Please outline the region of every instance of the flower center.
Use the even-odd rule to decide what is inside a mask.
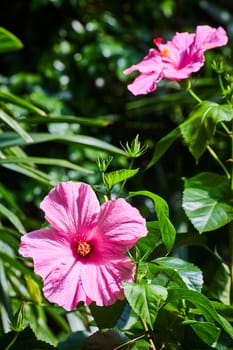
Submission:
[[[168,57],[169,53],[169,49],[165,47],[164,49],[160,51],[160,55],[163,57]]]
[[[77,254],[84,257],[85,256],[87,256],[91,251],[91,245],[87,242],[79,242],[77,246]]]

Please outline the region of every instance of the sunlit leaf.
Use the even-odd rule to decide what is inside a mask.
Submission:
[[[50,165],[67,168],[75,170],[84,173],[92,173],[94,172],[90,170],[79,166],[73,163],[66,160],[55,158],[32,157],[30,157],[26,156],[28,157],[26,157],[21,158],[17,157],[7,157],[3,159],[0,159],[0,164],[11,164],[11,163],[15,164],[19,163],[30,164],[39,164]]]
[[[138,173],[139,169],[121,169],[119,170],[118,170],[110,172],[104,174],[104,179],[110,188],[116,184],[126,180],[132,177]]]
[[[140,340],[136,340],[134,343],[133,341],[130,347],[130,350],[148,350],[150,349],[150,345],[149,345],[148,341],[141,339]]]
[[[183,195],[183,201],[182,205],[186,214],[196,229],[201,233],[209,231],[213,231],[223,226],[232,221],[233,217],[233,206],[231,192],[229,183],[226,178],[217,174],[209,172],[205,172],[184,180],[185,184],[185,187]]]
[[[170,270],[170,272],[173,271],[173,274],[177,274],[182,280],[186,286],[187,288],[198,291],[200,292],[202,288],[203,284],[203,275],[201,270],[196,266],[189,262],[187,262],[179,258],[173,257],[162,257],[152,261],[157,264],[158,264],[161,269],[165,272]],[[172,279],[172,273],[171,275],[170,273],[171,277]]]
[[[20,233],[24,233],[25,231],[25,229],[19,218],[10,210],[6,207],[0,203],[0,214],[9,220],[12,224]]]
[[[197,161],[198,161],[201,156],[214,136],[217,124],[224,121],[228,121],[232,120],[233,116],[232,108],[229,104],[221,105],[214,102],[208,101],[204,101],[196,107],[191,113],[188,119],[180,125],[180,130],[184,139],[188,146],[190,151]]]
[[[46,113],[41,109],[35,106],[29,102],[17,96],[5,91],[0,91],[0,100],[14,104],[24,108],[36,114],[37,115],[44,117],[46,116]]]
[[[1,120],[5,123],[20,136],[27,142],[29,143],[33,141],[30,135],[22,128],[18,122],[2,110],[0,108],[0,120]]]
[[[23,46],[22,42],[13,34],[4,28],[2,27],[0,27],[0,52],[7,52],[15,50],[21,49]]]
[[[80,135],[74,136],[76,135],[58,135],[46,133],[29,133],[33,140],[33,144],[37,143],[50,142],[55,141],[76,144],[83,146],[88,146],[95,149],[99,149],[113,153],[119,154],[121,155],[125,155],[125,152],[115,146],[103,141],[96,138],[90,136]],[[6,132],[0,135],[0,148],[9,147],[19,145],[24,145],[27,143],[20,138],[15,133],[11,132]]]
[[[165,200],[161,197],[149,191],[139,191],[135,192],[130,192],[129,195],[132,196],[141,195],[145,196],[149,198],[154,202],[156,214],[158,219],[158,223],[161,234],[162,240],[166,247],[169,252],[172,248],[175,240],[176,232],[176,231],[174,227],[169,219],[169,209],[167,204]]]
[[[164,287],[157,285],[142,283],[123,283],[124,292],[127,299],[130,305],[136,314],[142,319],[153,329],[153,325],[157,316],[160,307],[162,303],[166,300],[167,296],[167,291]]]

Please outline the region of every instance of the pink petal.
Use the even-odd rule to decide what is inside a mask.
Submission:
[[[162,68],[162,64],[161,57],[158,51],[154,49],[150,49],[148,55],[144,57],[144,59],[137,64],[133,65],[124,71],[123,73],[126,74],[126,75],[131,73],[136,70],[142,73],[149,73],[153,72],[159,76]]]
[[[89,235],[90,243],[95,248],[90,258],[93,258],[92,262],[98,264],[114,259],[117,257],[123,257],[126,252],[137,242],[137,240],[147,234],[146,222],[137,209],[132,206],[123,199],[117,199],[108,201],[102,205],[98,219],[96,228],[93,232],[93,236]]]
[[[137,77],[135,79],[132,83],[127,86],[129,91],[134,95],[147,94],[152,92],[155,91],[157,86],[156,83],[160,81],[162,79],[156,74],[158,73],[151,73],[145,74],[141,74]]]
[[[55,303],[62,307],[68,311],[75,309],[80,301],[83,301],[85,305],[89,305],[92,301],[87,295],[81,280],[81,276],[83,265],[81,262],[77,261],[72,264],[74,265],[66,266],[60,266],[54,267],[50,274],[43,281],[44,285],[43,290],[44,295],[51,303]]]
[[[164,78],[171,80],[180,80],[188,78],[192,73],[197,71],[203,66],[204,62],[204,57],[203,60],[200,59],[195,62],[196,61],[190,61],[186,66],[185,63],[187,62],[180,62],[180,68],[179,66],[177,67],[171,64],[164,65],[164,71],[163,69]]]
[[[77,256],[73,253],[73,249],[63,235],[52,229],[46,228],[25,234],[21,239],[19,253],[25,257],[32,257],[34,262],[34,267],[35,273],[41,276],[43,281],[43,291],[46,298],[52,303],[56,303],[68,310],[74,309],[79,301],[84,301],[85,304],[89,304],[91,301],[87,296],[82,286],[81,277],[82,263],[77,260]]]
[[[225,31],[222,27],[214,28],[211,27],[207,25],[203,25],[201,26],[197,26],[196,30],[195,43],[196,46],[204,50],[208,50],[217,47],[223,46],[227,44],[228,39],[227,35]]]
[[[179,50],[177,51],[182,51],[187,50],[188,47],[193,43],[195,36],[195,34],[193,33],[186,33],[188,32],[179,33],[177,32],[174,37],[173,37],[171,42],[168,42],[170,47]]]
[[[90,186],[83,183],[64,182],[59,184],[53,189],[48,194],[41,203],[40,207],[45,213],[46,220],[56,229],[69,236],[71,239],[78,234],[80,239],[85,239],[86,232],[94,225],[95,216],[99,211],[100,206],[97,198],[94,192]]]
[[[123,281],[127,282],[131,282],[134,280],[135,268],[135,264],[125,257],[121,258],[114,261],[110,262],[105,265],[101,265],[99,266],[86,264],[83,268],[81,273],[82,277],[83,287],[89,298],[95,301],[97,305],[101,306],[105,306],[113,304],[117,299],[122,299],[123,295],[123,290],[121,284]]]

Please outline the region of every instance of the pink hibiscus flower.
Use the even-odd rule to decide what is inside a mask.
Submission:
[[[156,83],[162,79],[177,80],[187,79],[192,73],[198,71],[204,64],[205,60],[204,53],[206,50],[225,45],[228,39],[225,30],[221,27],[216,29],[206,25],[201,26],[197,26],[195,33],[176,33],[172,40],[163,45],[162,38],[157,38],[153,40],[158,49],[150,49],[148,54],[142,61],[137,64],[132,66],[124,71],[124,74],[129,74],[133,71],[138,70],[141,74],[135,79],[133,83],[128,85],[128,88],[134,95],[150,93],[156,89]]]
[[[58,304],[68,310],[74,309],[79,301],[83,301],[86,306],[94,301],[98,306],[109,305],[124,297],[121,281],[130,282],[134,280],[135,270],[135,265],[125,254],[141,237],[145,236],[147,232],[144,218],[140,214],[137,209],[133,207],[123,199],[110,200],[100,206],[97,197],[90,186],[84,183],[62,182],[51,190],[41,203],[41,208],[45,213],[46,220],[51,224],[51,228],[44,228],[30,232],[22,236],[19,251],[22,256],[33,258],[35,272],[42,277],[44,295],[50,302]]]
[[[154,91],[156,88],[156,83],[162,79],[162,71],[163,65],[161,56],[158,51],[154,49],[150,49],[148,55],[144,57],[143,61],[142,61],[137,64],[132,66],[124,71],[124,74],[129,74],[136,70],[141,73],[134,81],[134,82],[128,85],[128,89],[135,95],[142,94],[147,94]]]

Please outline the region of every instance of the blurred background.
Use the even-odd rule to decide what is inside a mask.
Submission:
[[[1,1],[0,25],[15,34],[24,44],[24,49],[10,53],[5,53],[0,56],[0,87],[26,98],[52,115],[69,115],[94,119],[100,118],[106,120],[106,127],[62,123],[56,124],[31,123],[30,131],[50,131],[51,133],[82,134],[93,136],[117,146],[131,140],[138,134],[141,141],[148,145],[148,152],[138,160],[138,166],[144,169],[150,160],[157,142],[186,118],[194,102],[187,93],[162,82],[155,93],[145,96],[132,96],[127,89],[127,82],[132,81],[132,77],[124,77],[123,70],[142,59],[153,44],[153,37],[163,37],[165,41],[171,39],[175,32],[184,31],[194,32],[197,25],[206,24],[216,27],[220,25],[227,30],[230,42],[227,47],[206,52],[206,66],[193,76],[193,83],[202,97],[214,100],[221,98],[216,91],[216,79],[212,79],[212,73],[209,63],[221,53],[230,65],[232,60],[231,49],[233,30],[233,4],[229,1],[218,1],[192,0],[188,2],[184,0],[168,0],[154,1],[148,0],[126,1],[56,0],[21,0],[14,3],[5,0]],[[214,162],[209,165],[209,156],[203,156],[197,165],[183,143],[178,140],[154,167],[128,182],[128,187],[151,190],[163,196],[171,206],[173,220],[179,226],[183,221],[183,214],[178,203],[183,185],[182,176],[190,176],[201,170],[219,170]],[[78,147],[77,145],[46,144],[28,146],[28,152],[34,155],[55,156],[71,160],[82,166],[96,170],[95,162],[98,154],[91,149]],[[8,176],[6,168],[0,175],[2,181],[13,186],[25,203],[25,197],[32,212],[31,202],[41,201],[41,186],[33,181],[17,174],[17,180]],[[46,170],[58,181],[69,179],[81,179],[94,184],[100,181],[98,172],[85,176],[74,171],[50,167]],[[125,165],[125,160],[120,157],[111,166],[118,168]],[[222,143],[220,151],[225,158],[228,151]]]

